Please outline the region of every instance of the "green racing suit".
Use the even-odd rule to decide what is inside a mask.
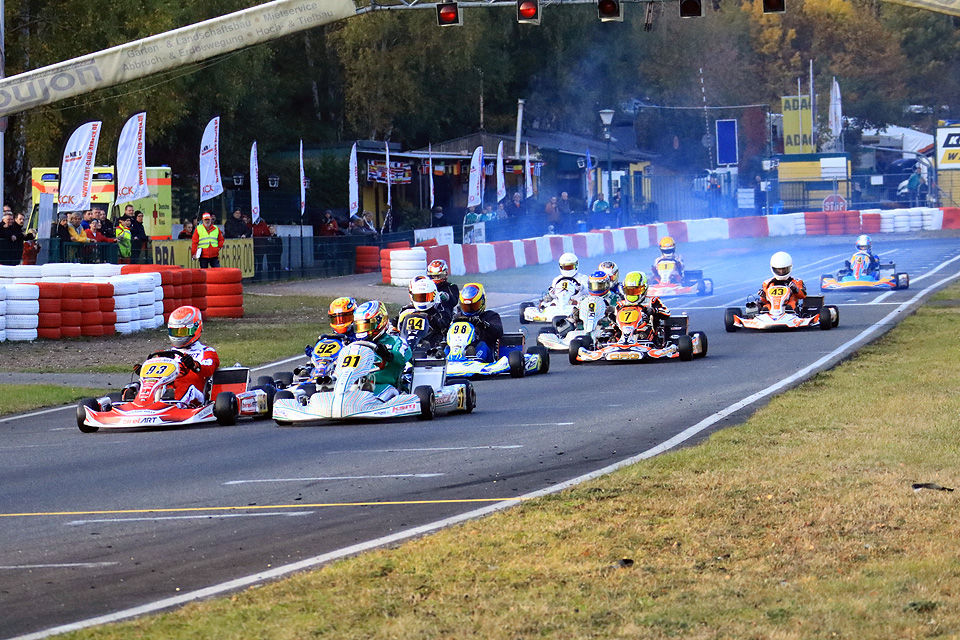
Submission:
[[[377,354],[385,366],[374,375],[375,388],[374,393],[380,395],[389,385],[399,390],[399,381],[407,363],[411,361],[413,355],[411,349],[398,336],[386,333],[374,342],[383,349],[377,349]]]

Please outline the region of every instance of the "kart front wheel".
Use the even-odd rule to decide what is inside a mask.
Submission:
[[[839,308],[834,305],[828,305],[826,308],[830,311],[832,319],[832,327],[836,328],[839,324],[840,316]]]
[[[713,283],[710,278],[700,280],[697,286],[697,295],[702,296],[708,296],[713,294]]]
[[[522,351],[517,350],[509,352],[508,356],[509,372],[511,377],[516,378],[520,378],[524,377],[525,369],[524,355]]]
[[[819,328],[824,331],[829,330],[833,327],[833,322],[832,315],[830,311],[829,307],[825,306],[821,308],[819,315]]]
[[[78,427],[81,432],[88,433],[98,432],[99,428],[100,427],[85,425],[86,416],[85,408],[89,407],[91,410],[98,411],[100,410],[99,405],[95,399],[91,398],[83,398],[78,403],[76,413]]]
[[[289,371],[285,371],[277,374],[275,378],[277,386],[284,388],[290,386],[293,382],[293,373]]]
[[[583,339],[578,337],[571,340],[569,347],[569,361],[571,365],[576,365],[580,364],[579,355],[579,351],[583,344]]]
[[[277,391],[274,397],[274,404],[277,400],[286,399],[294,399],[295,397],[293,393],[289,391],[285,390]],[[274,419],[275,423],[279,426],[289,426],[293,424],[292,421],[276,419]]]
[[[703,331],[692,332],[691,336],[697,335],[701,346],[701,350],[699,354],[696,354],[696,357],[704,357],[707,355],[708,347],[708,341],[707,336]]]
[[[528,324],[529,322],[525,317],[525,313],[526,309],[535,306],[530,302],[525,302],[520,304],[519,309],[519,324]]]
[[[274,378],[270,376],[260,376],[257,378],[256,385],[258,387],[262,387],[268,385],[273,386],[275,383]]]
[[[724,321],[726,332],[736,332],[738,327],[736,325],[735,317],[743,315],[739,308],[726,308],[724,316]]]
[[[218,394],[214,406],[214,415],[221,426],[232,426],[236,424],[239,411],[238,401],[236,395],[231,392],[224,391]]]
[[[471,413],[476,406],[476,393],[475,389],[470,381],[466,379],[464,392],[465,394],[465,401],[464,412]]]
[[[417,387],[414,391],[420,402],[421,414],[417,417],[421,420],[432,420],[435,415],[436,404],[435,395],[432,387],[426,385],[422,385]]]
[[[543,374],[549,372],[550,360],[548,349],[540,345],[536,345],[527,349],[527,355],[537,355],[540,359],[537,371],[537,373]]]
[[[693,343],[691,337],[688,335],[680,335],[677,342],[678,347],[679,357],[681,361],[690,361],[693,357]]]
[[[909,288],[909,275],[906,273],[896,273],[894,277],[896,284],[897,289],[905,290]]]

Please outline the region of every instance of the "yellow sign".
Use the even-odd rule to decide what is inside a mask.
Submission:
[[[784,154],[799,154],[812,153],[816,151],[813,141],[812,110],[809,96],[783,96],[782,101]]]
[[[151,242],[154,264],[175,265],[187,268],[199,268],[199,263],[191,254],[191,240],[155,240]],[[240,268],[244,278],[254,277],[255,273],[253,243],[252,238],[227,239],[219,255],[221,267]]]
[[[960,169],[960,128],[954,127],[941,127],[937,129],[937,162],[939,170],[955,170]]]

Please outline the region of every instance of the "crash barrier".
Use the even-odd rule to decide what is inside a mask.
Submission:
[[[413,277],[426,274],[427,260],[426,248],[420,247],[409,248],[409,246],[405,248],[398,247],[394,248],[387,248],[380,251],[381,269],[383,283],[398,286],[406,286]]]
[[[667,222],[613,229],[606,229],[572,234],[464,245],[425,246],[426,262],[443,258],[448,264],[452,275],[482,274],[494,271],[556,261],[563,253],[572,252],[581,258],[594,257],[656,246],[662,237],[671,236],[679,243],[729,239],[799,235],[850,235],[886,233],[902,233],[925,230],[960,229],[960,208],[938,208],[916,207],[903,209],[824,212],[806,212],[765,216],[751,216],[726,219],[714,218]],[[394,270],[388,278],[385,274],[383,282],[405,287],[409,283]],[[390,261],[389,252],[381,251],[381,268]]]
[[[0,266],[0,340],[26,341],[86,336],[95,337],[130,333],[162,327],[173,310],[182,305],[197,306],[208,317],[243,317],[243,301],[240,269],[184,269],[176,266],[49,263],[41,266]]]

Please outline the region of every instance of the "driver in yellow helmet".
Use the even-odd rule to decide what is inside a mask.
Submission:
[[[651,278],[655,284],[683,284],[683,272],[684,268],[682,258],[676,251],[676,243],[673,238],[669,236],[665,236],[659,243],[660,255],[653,263],[652,274]],[[660,281],[659,265],[664,262],[674,262],[674,270],[671,276],[671,282],[665,283]]]
[[[639,307],[649,320],[649,332],[644,338],[650,340],[665,320],[670,317],[670,311],[657,296],[647,298],[647,280],[643,273],[635,271],[627,274],[623,282],[623,300],[617,307],[634,306]]]

